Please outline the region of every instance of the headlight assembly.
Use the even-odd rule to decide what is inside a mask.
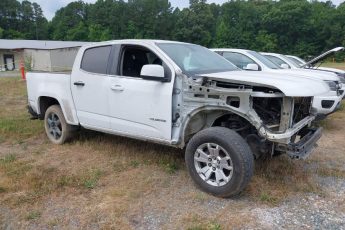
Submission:
[[[338,84],[336,82],[332,81],[325,81],[328,85],[330,89],[330,91],[337,91],[338,89]]]
[[[345,84],[345,74],[341,73],[337,73],[338,77],[340,78],[340,82],[344,84]]]

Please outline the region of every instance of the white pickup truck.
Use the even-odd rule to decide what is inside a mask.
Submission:
[[[84,46],[79,50],[71,73],[27,73],[27,80],[29,111],[35,118],[44,119],[46,134],[53,143],[62,144],[72,137],[74,131],[79,127],[164,144],[181,148],[186,147],[185,154],[186,166],[192,178],[201,189],[216,196],[227,197],[240,193],[249,182],[253,172],[254,159],[264,154],[277,155],[285,153],[292,158],[306,158],[314,148],[321,135],[321,129],[310,127],[315,116],[311,108],[313,97],[329,91],[327,84],[322,81],[299,77],[272,73],[252,72],[242,71],[222,57],[206,48],[197,45],[169,41],[149,40],[122,40],[97,43]]]

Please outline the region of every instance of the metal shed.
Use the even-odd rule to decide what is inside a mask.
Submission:
[[[71,69],[76,55],[79,49],[83,45],[88,43],[86,42],[62,41],[25,40],[14,40],[0,39],[0,71],[9,71],[18,70],[22,64],[34,71],[63,71]]]

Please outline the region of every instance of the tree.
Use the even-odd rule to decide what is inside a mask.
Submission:
[[[110,40],[111,38],[110,30],[108,29],[104,29],[101,25],[97,24],[93,24],[89,26],[88,31],[88,40],[90,41],[94,41],[94,42]]]
[[[76,39],[87,40],[87,23],[86,25],[87,19],[87,5],[81,1],[73,2],[62,8],[57,11],[55,15],[50,24],[52,33],[52,39],[57,40],[72,40]]]
[[[210,5],[206,4],[206,0],[190,0],[190,7],[181,11],[180,10],[176,24],[176,32],[174,38],[177,40],[195,43],[206,46],[210,46],[212,43],[212,39],[213,35],[212,31],[215,31],[215,19],[211,11]]]
[[[0,39],[3,38],[4,32],[4,28],[3,30],[0,26]]]

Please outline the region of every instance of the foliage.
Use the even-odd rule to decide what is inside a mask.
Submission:
[[[17,0],[0,0],[0,38],[21,39],[38,39],[100,41],[114,39],[132,39],[136,38],[153,39],[168,39],[189,42],[211,47],[247,48],[262,51],[270,51],[293,54],[304,57],[318,54],[328,49],[338,46],[345,45],[345,2],[336,7],[329,1],[325,2],[301,0],[261,1],[251,0],[232,0],[221,5],[214,4],[208,4],[206,0],[190,0],[190,7],[182,9],[173,8],[168,0],[99,0],[92,5],[79,0],[71,3],[57,11],[53,19],[49,22],[44,18],[40,5],[25,0],[21,2]],[[336,60],[344,60],[344,54],[336,55]]]
[[[43,15],[41,7],[36,3],[32,3],[26,0],[20,2],[16,0],[0,0],[0,26],[2,33],[0,33],[1,38],[16,39],[48,39],[48,21]]]

